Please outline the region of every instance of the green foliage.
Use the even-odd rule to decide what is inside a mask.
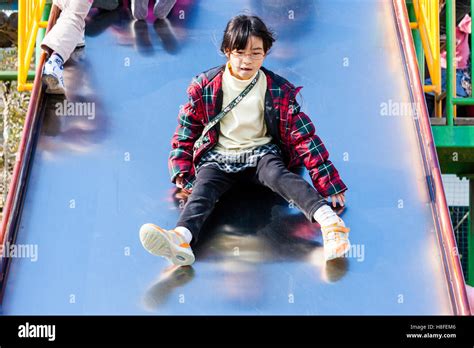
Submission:
[[[2,129],[0,136],[0,218],[7,192],[8,186],[15,162],[16,154],[18,150],[22,134],[23,125],[29,102],[30,96],[30,92],[17,92],[17,81],[0,81],[0,122]],[[16,49],[0,49],[0,65],[3,70],[16,70],[17,66]]]

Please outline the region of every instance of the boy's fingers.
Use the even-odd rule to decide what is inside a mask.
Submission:
[[[339,194],[339,199],[342,205],[344,205],[346,200],[345,197],[344,193],[346,192],[343,192]]]
[[[342,195],[340,198],[339,196],[339,201],[342,207],[343,205],[344,207],[344,201]]]

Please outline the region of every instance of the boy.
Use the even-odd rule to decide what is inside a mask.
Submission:
[[[140,239],[145,249],[154,255],[166,257],[176,265],[191,265],[195,259],[190,243],[196,243],[203,224],[212,211],[217,201],[235,182],[245,179],[265,185],[299,208],[311,222],[317,221],[322,227],[325,260],[329,260],[343,256],[350,248],[348,236],[349,229],[328,205],[325,197],[331,197],[334,206],[337,200],[344,206],[346,186],[340,178],[337,170],[328,158],[328,153],[308,116],[301,111],[295,97],[299,90],[285,79],[262,67],[265,58],[275,40],[261,19],[254,16],[240,15],[231,19],[226,28],[220,50],[227,56],[227,63],[223,66],[206,71],[197,77],[188,88],[189,101],[179,113],[179,124],[173,137],[169,163],[171,181],[181,188],[191,193],[174,230],[167,230],[153,224],[144,224],[140,230]],[[286,169],[303,163],[309,171],[315,188],[301,177]],[[222,109],[226,115],[217,123],[200,139],[206,125],[218,117]]]

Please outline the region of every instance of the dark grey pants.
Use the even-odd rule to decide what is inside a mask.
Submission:
[[[197,240],[202,226],[207,218],[212,212],[217,201],[223,194],[231,188],[233,184],[242,179],[250,180],[250,182],[262,184],[277,193],[287,201],[292,203],[305,214],[309,221],[315,222],[313,215],[317,209],[329,202],[309,183],[299,175],[292,172],[287,169],[281,157],[270,153],[263,156],[258,162],[256,167],[250,167],[240,172],[234,173],[227,173],[213,166],[206,166],[199,168],[193,188],[181,214],[176,226],[183,226],[189,229],[193,236],[193,245]]]

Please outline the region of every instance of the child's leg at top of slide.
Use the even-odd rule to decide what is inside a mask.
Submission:
[[[159,19],[163,19],[167,17],[178,0],[156,0],[153,11],[154,16]],[[148,8],[149,0],[132,0],[131,4],[132,14],[136,20],[144,20],[148,15]]]
[[[148,14],[148,6],[149,0],[132,0],[131,3],[131,8],[133,17],[138,20],[145,20]]]
[[[159,19],[163,19],[167,17],[175,5],[177,1],[178,0],[157,0],[154,7],[154,11],[153,12],[155,17]]]
[[[45,64],[43,72],[43,82],[47,85],[46,92],[56,94],[65,94],[65,87],[63,77],[63,65],[69,58],[74,49],[83,42],[85,25],[85,19],[89,11],[92,4],[92,0],[84,0],[80,1],[74,0],[54,0],[53,4],[57,6],[61,9],[61,13],[56,23],[45,37],[41,45],[43,49],[50,53],[50,57]]]

